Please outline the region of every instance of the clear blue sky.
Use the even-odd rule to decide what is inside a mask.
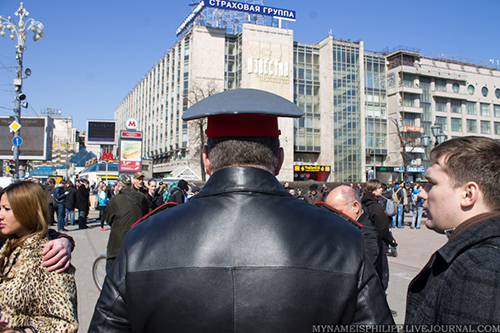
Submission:
[[[85,129],[86,119],[113,119],[115,109],[148,71],[176,41],[175,31],[191,11],[191,0],[134,1],[128,0],[87,0],[83,1],[53,0],[23,0],[30,17],[45,24],[44,37],[35,43],[30,31],[23,65],[32,69],[32,76],[23,81],[23,91],[27,96],[29,108],[22,111],[22,115],[35,115],[45,108],[62,109],[62,116],[71,116],[77,129]],[[487,62],[491,59],[500,59],[500,44],[498,40],[500,21],[497,16],[500,8],[500,1],[430,0],[417,1],[393,0],[340,1],[334,0],[264,0],[267,6],[278,8],[296,10],[297,21],[285,23],[294,31],[294,40],[307,43],[316,43],[328,36],[330,29],[335,38],[354,41],[363,40],[367,51],[381,51],[387,48],[391,49],[400,45],[420,49],[422,55],[433,56],[444,54]],[[0,116],[13,115],[14,97],[13,80],[15,76],[15,41],[10,40],[8,34],[0,40]],[[15,17],[14,13],[19,7],[20,1],[0,0],[0,15]]]

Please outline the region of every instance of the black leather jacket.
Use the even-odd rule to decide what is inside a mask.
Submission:
[[[251,167],[230,167],[215,172],[198,195],[188,202],[158,214],[149,220],[131,229],[106,280],[88,332],[312,332],[313,325],[330,324],[392,324],[393,320],[383,291],[372,266],[365,258],[361,231],[328,211],[300,201],[291,196],[270,172]]]

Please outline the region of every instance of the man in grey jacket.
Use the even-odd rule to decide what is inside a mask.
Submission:
[[[393,320],[375,271],[364,253],[363,236],[355,227],[328,211],[297,200],[288,193],[276,178],[284,159],[283,150],[279,144],[278,116],[299,117],[303,112],[290,101],[268,92],[251,89],[236,89],[213,95],[195,104],[183,114],[183,120],[190,120],[208,116],[207,134],[209,138],[203,153],[204,166],[210,177],[203,189],[188,202],[153,216],[150,221],[135,226],[128,234],[116,261],[108,275],[96,307],[89,332],[315,332],[327,325],[350,324],[392,324]]]
[[[427,227],[448,236],[449,240],[443,247],[434,253],[427,264],[409,285],[408,289],[405,324],[411,325],[416,324],[500,324],[500,294],[498,290],[500,275],[500,144],[495,140],[484,137],[462,137],[445,141],[434,148],[431,152],[431,165],[426,172],[428,183],[418,196],[425,200],[423,207],[428,209]]]

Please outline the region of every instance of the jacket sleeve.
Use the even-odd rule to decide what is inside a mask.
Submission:
[[[72,265],[63,273],[49,272],[40,266],[41,258],[34,259],[33,261],[28,272],[24,277],[33,283],[33,290],[25,293],[26,300],[31,300],[27,312],[23,312],[19,313],[20,321],[24,322],[26,326],[33,326],[39,333],[60,332],[68,332],[70,333],[78,331],[77,312],[76,286],[74,277],[75,269]]]
[[[500,262],[500,249],[495,245],[490,246],[480,246],[467,250],[454,261],[443,276],[440,285],[439,295],[436,297],[439,301],[438,307],[443,311],[436,311],[436,324],[500,324],[500,312],[496,310],[500,295],[498,292],[498,281],[500,281],[500,270],[497,269]]]
[[[149,213],[150,211],[149,200],[144,197],[143,197],[141,201],[142,215],[141,217]]]
[[[71,251],[73,251],[76,245],[76,244],[73,238],[67,234],[61,233],[53,229],[49,229],[47,234],[49,239],[49,240],[53,240],[63,238],[65,238],[71,243],[72,247]]]
[[[105,219],[106,223],[111,227],[114,221],[115,213],[114,205],[115,199],[117,197],[113,197],[108,203],[107,208],[105,212]]]
[[[112,267],[106,276],[100,296],[97,302],[88,333],[97,332],[117,333],[124,332],[122,333],[132,332],[126,307],[126,275],[127,259],[126,246],[122,246],[121,250]]]
[[[392,315],[386,300],[386,297],[376,273],[375,270],[366,256],[359,272],[358,293],[356,304],[356,312],[355,312],[352,324],[377,324],[394,325],[394,323]]]
[[[63,188],[62,187],[58,187],[56,188],[55,188],[53,196],[57,201],[61,201],[65,199],[66,196]]]

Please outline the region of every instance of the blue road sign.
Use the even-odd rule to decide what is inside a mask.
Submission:
[[[14,137],[12,140],[13,145],[18,146],[20,146],[23,142],[22,138],[20,137]]]

